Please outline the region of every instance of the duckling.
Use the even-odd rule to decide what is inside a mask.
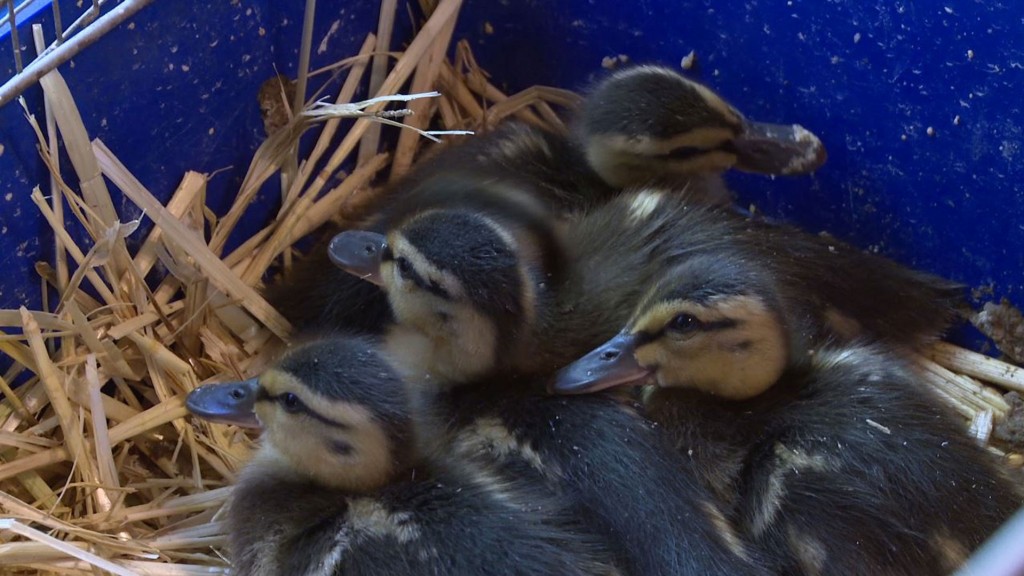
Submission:
[[[725,506],[726,517],[740,528],[740,533],[766,552],[774,572],[782,574],[947,574],[1022,504],[1022,498],[988,453],[971,441],[955,415],[925,387],[900,357],[877,343],[812,340],[811,315],[797,312],[805,304],[787,293],[757,259],[728,255],[694,257],[669,272],[652,287],[620,333],[559,373],[552,388],[559,393],[576,393],[655,382],[643,395],[647,414],[689,459]]]
[[[769,124],[750,121],[709,88],[666,67],[649,65],[623,69],[602,80],[584,100],[575,132],[589,164],[607,183],[617,187],[664,185],[679,187],[698,174],[719,174],[730,168],[757,173],[785,175],[809,173],[821,166],[827,159],[825,147],[816,135],[798,125]],[[724,187],[712,188],[725,194],[713,200],[727,205],[732,200]]]
[[[541,233],[554,233],[554,223],[559,216],[603,200],[615,192],[587,169],[584,162],[575,158],[576,151],[565,139],[522,124],[510,123],[464,144],[445,148],[431,158],[419,163],[398,182],[385,188],[364,211],[368,215],[357,227],[382,233],[421,212],[440,207],[457,207],[506,215]],[[265,295],[269,303],[284,314],[299,333],[330,332],[341,327],[350,331],[379,334],[391,319],[385,297],[377,287],[357,280],[331,266],[326,242],[320,242],[307,257],[296,263],[288,277],[267,287]],[[328,240],[341,230],[335,229],[325,236]]]
[[[507,123],[493,132],[445,149],[420,163],[397,183],[388,187],[367,210],[370,219],[357,227],[383,233],[411,217],[434,208],[466,208],[518,217],[526,204],[535,218],[537,205],[555,222],[595,206],[619,194],[623,188],[656,180],[670,181],[687,190],[687,197],[698,202],[728,204],[731,196],[719,174],[732,167],[772,174],[809,172],[825,161],[824,148],[816,136],[797,126],[766,125],[748,121],[707,88],[664,68],[647,66],[616,74],[601,84],[583,103],[574,138],[551,133],[520,123]],[[285,315],[301,333],[338,328],[377,333],[391,320],[379,289],[353,280],[329,267],[326,244],[321,244],[303,261],[297,264],[290,277],[266,290],[267,300]]]
[[[335,336],[294,348],[278,365],[254,380],[201,387],[188,396],[188,407],[195,415],[215,421],[248,424],[257,419],[263,429],[259,451],[241,473],[228,512],[230,553],[237,575],[313,574],[466,575],[616,575],[600,543],[553,498],[525,482],[509,478],[499,482],[471,471],[453,459],[436,458],[416,463],[413,419],[404,384],[386,359],[368,339]]]

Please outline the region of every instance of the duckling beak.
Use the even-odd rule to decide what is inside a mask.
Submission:
[[[254,411],[254,407],[259,386],[257,378],[253,378],[245,381],[213,384],[204,385],[193,390],[186,398],[186,407],[193,414],[201,418],[219,423],[230,424],[253,428],[259,427],[259,423]]]
[[[787,175],[812,172],[823,164],[827,158],[827,153],[823,144],[817,136],[799,125],[784,125],[745,121],[743,132],[732,141],[738,159],[734,167],[739,170],[757,173]]]
[[[639,365],[634,356],[636,344],[636,335],[623,331],[601,346],[559,371],[549,389],[552,393],[563,394],[578,394],[589,393],[617,386],[635,386],[643,384],[653,372]]]
[[[347,272],[379,286],[382,284],[380,269],[383,255],[387,246],[386,237],[382,234],[368,231],[350,230],[338,234],[331,241],[328,249],[329,257],[334,264]]]

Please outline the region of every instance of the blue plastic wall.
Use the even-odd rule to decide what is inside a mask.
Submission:
[[[1018,305],[1024,304],[1024,203],[1019,188],[1024,176],[1021,95],[1024,83],[1024,4],[994,1],[933,3],[797,0],[783,1],[563,0],[559,2],[467,0],[456,36],[469,38],[483,66],[512,91],[538,82],[580,89],[601,73],[602,57],[624,55],[632,61],[676,65],[692,50],[697,55],[692,75],[714,87],[748,116],[765,121],[801,123],[824,139],[830,154],[828,164],[812,177],[775,179],[738,175],[731,178],[743,200],[776,217],[788,219],[981,289],[986,298],[1008,297]],[[254,96],[261,82],[278,70],[293,72],[300,32],[302,2],[239,1],[206,3],[156,2],[61,70],[77,98],[90,133],[103,139],[154,193],[166,200],[186,169],[210,172],[227,168],[210,182],[211,205],[225,211],[263,132]],[[52,256],[46,227],[28,197],[33,186],[47,180],[19,105],[0,108],[0,268],[0,307],[38,304],[38,281],[30,264]],[[376,3],[320,0],[313,63],[320,66],[351,54],[376,25]],[[276,192],[268,189],[262,206],[249,221],[254,226],[270,213]],[[0,72],[9,75],[9,38],[0,41]],[[25,94],[31,111],[43,118],[39,88]],[[400,2],[397,38],[408,38],[411,27]],[[122,207],[125,220],[139,215],[130,203]]]

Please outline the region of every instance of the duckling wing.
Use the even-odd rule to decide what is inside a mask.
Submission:
[[[759,409],[762,440],[753,446],[746,465],[741,498],[741,526],[763,549],[781,552],[780,567],[798,573],[915,575],[949,573],[1022,504],[1020,497],[989,455],[966,435],[961,423],[891,355],[866,347],[818,350],[811,368],[788,379],[767,395]]]
[[[809,234],[788,226],[751,222],[750,237],[759,246],[767,265],[773,268],[786,287],[791,298],[815,305],[818,325],[827,327],[831,334],[846,340],[863,336],[911,346],[931,341],[939,337],[950,325],[957,305],[963,303],[964,292],[961,285],[934,275],[916,270],[884,257],[862,251],[834,238]]]

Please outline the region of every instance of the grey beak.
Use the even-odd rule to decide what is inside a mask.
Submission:
[[[259,427],[259,423],[254,412],[254,407],[259,386],[257,378],[253,378],[244,381],[213,384],[204,385],[192,391],[186,399],[186,407],[194,415],[204,419],[219,423],[231,424],[254,428]]]
[[[379,286],[382,282],[380,270],[383,255],[387,246],[386,237],[382,234],[368,231],[350,230],[338,234],[331,240],[328,250],[331,261],[340,268],[354,275]]]
[[[809,173],[823,165],[827,158],[826,149],[818,137],[811,132],[796,124],[791,125],[773,124],[747,121],[741,134],[732,141],[737,157],[736,169],[749,172],[768,174],[788,175]]]
[[[552,393],[563,394],[580,394],[593,392],[617,386],[634,386],[643,384],[651,372],[638,364],[634,356],[635,346],[635,335],[625,332],[621,332],[610,340],[559,371],[549,389]]]

